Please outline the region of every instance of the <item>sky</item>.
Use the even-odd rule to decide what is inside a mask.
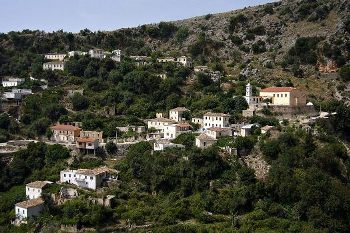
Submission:
[[[182,19],[214,13],[224,12],[236,9],[272,2],[274,0],[0,0],[0,32],[21,31],[25,29],[37,30],[43,30],[49,32],[61,30],[72,32],[78,32],[82,29],[88,28],[93,31],[99,30],[103,31],[129,27],[134,27],[145,24]]]

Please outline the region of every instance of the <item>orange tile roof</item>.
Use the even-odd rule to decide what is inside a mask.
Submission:
[[[80,128],[70,125],[54,125],[56,126],[52,126],[51,129],[56,130],[69,131],[73,131],[80,130]]]
[[[293,92],[291,91],[296,90],[296,88],[292,87],[270,87],[263,89],[259,92]]]

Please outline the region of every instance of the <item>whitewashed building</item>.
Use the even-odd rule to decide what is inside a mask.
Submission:
[[[196,137],[195,143],[196,147],[203,149],[207,148],[215,144],[217,140],[217,139],[214,138],[207,135],[208,134],[203,133],[201,134],[200,135]]]
[[[191,122],[195,124],[200,125],[200,127],[203,127],[203,118],[193,118],[192,117]]]
[[[73,184],[82,188],[86,188],[95,190],[99,187],[101,187],[103,181],[109,178],[110,178],[111,173],[115,173],[118,171],[105,167],[99,167],[101,168],[89,169],[67,170],[61,171],[60,174],[60,182],[62,183],[66,183]]]
[[[23,96],[32,94],[32,90],[28,89],[12,89],[12,91],[10,92],[4,92],[3,97],[9,100],[21,100]]]
[[[180,56],[182,57],[177,58],[177,62],[183,66],[186,67],[192,67],[192,59],[188,57],[184,56]]]
[[[65,62],[61,61],[55,61],[51,62],[48,62],[43,64],[43,70],[50,70],[54,71],[55,70],[59,70],[63,71],[65,68]]]
[[[89,49],[89,54],[91,58],[102,59],[104,59],[106,56],[106,52],[104,50],[100,49],[91,49],[90,51]]]
[[[22,202],[17,203],[15,206],[16,222],[17,224],[26,223],[26,220],[35,217],[39,216],[42,211],[44,207],[44,201],[43,199],[39,197],[39,198],[27,200]]]
[[[167,148],[185,148],[185,146],[180,144],[176,144],[172,143],[168,140],[159,140],[154,142],[154,151],[162,151],[166,149]]]
[[[67,54],[60,53],[62,54],[58,53],[48,53],[50,54],[45,54],[45,59],[50,60],[56,60],[63,61],[65,59],[66,55]]]
[[[71,51],[69,52],[68,53],[69,58],[70,57],[79,56],[83,56],[87,55],[87,52],[77,51]]]
[[[111,59],[116,62],[121,62],[121,50],[113,50],[112,52]]]
[[[34,182],[33,182],[26,184],[26,197],[29,199],[34,199],[38,198],[42,196],[43,189],[53,182],[45,181],[36,181]]]
[[[189,110],[187,108],[183,107],[176,107],[178,108],[170,109],[169,112],[169,117],[170,119],[175,121],[178,122],[186,120],[185,118],[184,120],[184,113],[189,112]]]
[[[206,129],[213,127],[217,127],[222,128],[229,127],[229,117],[231,117],[227,114],[221,113],[215,113],[209,112],[203,115],[203,127]]]
[[[186,123],[179,123],[181,124],[177,124],[169,125],[164,127],[164,139],[174,139],[178,137],[180,135],[184,133],[188,133],[192,131],[191,130],[192,126],[190,124]]]
[[[245,137],[250,136],[252,132],[252,129],[256,127],[260,127],[259,126],[258,124],[249,124],[242,126],[240,132],[240,136]]]
[[[176,123],[174,120],[169,119],[160,117],[161,118],[150,119],[147,121],[148,129],[154,128],[155,129],[161,132],[164,132],[164,129],[165,127]]]
[[[10,77],[6,77],[2,79],[2,86],[5,87],[15,87],[20,85],[25,82],[25,79],[19,78]]]

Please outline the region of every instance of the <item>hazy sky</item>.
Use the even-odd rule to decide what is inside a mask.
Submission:
[[[20,31],[24,29],[36,29],[48,31],[53,31],[61,29],[68,31],[77,32],[82,29],[87,28],[94,31],[99,30],[111,30],[126,27],[138,26],[143,24],[180,19],[203,15],[210,13],[223,12],[250,6],[263,4],[274,0],[0,0],[0,32],[16,31]]]

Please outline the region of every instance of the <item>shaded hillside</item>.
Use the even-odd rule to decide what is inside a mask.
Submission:
[[[258,73],[254,75],[244,75],[249,79],[258,81],[261,85],[285,83],[291,80],[295,85],[308,86],[311,94],[320,97],[331,96],[335,94],[334,85],[330,88],[321,81],[315,80],[322,84],[315,88],[313,79],[303,81],[293,77],[315,78],[323,76],[316,71],[320,64],[326,64],[330,61],[336,64],[336,68],[342,67],[349,60],[350,42],[350,20],[349,22],[350,2],[345,0],[285,1],[220,14],[210,15],[169,23],[162,23],[155,25],[146,25],[135,28],[123,29],[111,32],[92,32],[88,30],[83,30],[77,34],[68,33],[61,31],[50,33],[34,31],[11,32],[7,34],[0,34],[0,75],[26,75],[25,69],[32,71],[37,68],[32,64],[41,60],[38,56],[36,59],[28,54],[34,53],[39,54],[50,52],[58,52],[74,50],[86,50],[94,47],[111,50],[118,48],[123,50],[124,55],[150,55],[154,57],[185,54],[192,56],[196,64],[224,65],[227,75],[237,78],[244,69],[258,69]]]

